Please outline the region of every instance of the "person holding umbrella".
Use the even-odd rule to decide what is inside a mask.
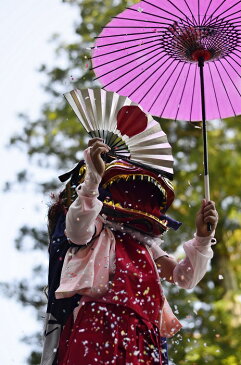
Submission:
[[[159,247],[161,234],[166,230],[167,224],[176,228],[177,223],[165,215],[162,221],[157,219],[161,209],[163,215],[175,197],[168,179],[156,175],[151,171],[120,160],[104,161],[102,157],[111,150],[100,138],[90,139],[89,146],[84,152],[85,163],[79,171],[78,176],[80,183],[76,189],[77,197],[69,207],[66,217],[66,234],[69,247],[64,259],[59,285],[55,293],[57,303],[64,303],[61,312],[68,312],[68,316],[59,331],[59,337],[55,345],[55,350],[48,359],[50,347],[46,346],[41,364],[75,365],[100,364],[168,364],[167,354],[162,342],[163,337],[171,337],[181,328],[181,324],[172,312],[162,291],[160,280],[165,280],[187,289],[193,288],[205,274],[208,263],[213,255],[211,245],[215,243],[214,234],[218,219],[214,203],[203,201],[196,218],[196,233],[194,238],[184,244],[186,258],[178,263]],[[46,340],[49,340],[54,331],[46,330]],[[207,222],[211,222],[212,232],[207,231]],[[72,300],[72,310],[68,309],[67,300]],[[61,251],[55,240],[54,244]],[[59,263],[59,257],[54,257]]]

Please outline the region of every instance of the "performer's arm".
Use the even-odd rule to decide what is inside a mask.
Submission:
[[[158,255],[158,248],[156,248],[155,260],[157,265],[160,277],[170,282],[174,283],[183,288],[188,289],[195,287],[205,274],[207,270],[207,266],[210,260],[213,256],[213,252],[210,246],[216,243],[216,240],[213,238],[218,219],[218,216],[213,202],[207,202],[203,201],[202,206],[196,217],[196,224],[197,232],[194,236],[194,238],[190,240],[183,245],[186,256],[182,261],[178,263],[170,257],[164,255],[163,251]],[[207,222],[212,223],[212,232],[207,232]]]
[[[109,151],[109,147],[104,144],[100,139],[96,138],[89,141],[89,147],[84,152],[84,156],[87,169],[84,183],[78,186],[76,190],[78,195],[77,199],[70,205],[66,218],[66,235],[75,244],[83,245],[89,242],[95,233],[95,227],[96,219],[102,208],[102,202],[98,198],[99,193],[98,190],[99,185],[105,170],[105,164],[101,157],[101,154]]]

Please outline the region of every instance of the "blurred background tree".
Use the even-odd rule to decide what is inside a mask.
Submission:
[[[166,294],[174,311],[183,322],[185,328],[169,341],[170,348],[169,353],[174,364],[180,365],[184,364],[201,365],[205,364],[222,365],[240,365],[241,353],[240,341],[241,331],[241,299],[240,286],[241,266],[239,244],[241,240],[241,214],[240,210],[241,200],[241,117],[209,122],[209,144],[211,195],[217,206],[220,219],[216,234],[218,243],[214,248],[215,255],[212,261],[212,267],[197,288],[188,292],[171,285],[165,285]],[[53,37],[56,55],[67,62],[67,67],[59,66],[49,69],[47,65],[42,65],[39,70],[46,75],[45,89],[50,101],[42,107],[38,120],[30,120],[27,115],[22,115],[23,134],[12,136],[10,143],[14,147],[23,147],[32,161],[45,169],[55,170],[57,175],[70,169],[81,157],[81,152],[86,144],[86,134],[76,119],[73,112],[61,94],[70,90],[66,85],[66,80],[71,80],[71,88],[78,88],[98,86],[93,80],[95,76],[91,70],[90,49],[101,29],[114,16],[136,1],[106,0],[66,0],[70,6],[75,6],[81,20],[73,26],[79,39],[78,43],[64,44],[58,36]],[[176,200],[169,214],[184,223],[178,232],[169,232],[165,237],[165,249],[181,258],[184,252],[179,249],[182,241],[191,237],[194,232],[194,217],[203,195],[202,156],[202,139],[200,127],[183,121],[176,122],[159,119],[162,127],[167,134],[173,150],[175,161],[175,180]],[[6,288],[6,295],[14,296],[24,305],[30,305],[36,309],[36,315],[41,321],[46,307],[46,299],[42,291],[47,281],[47,271],[41,266],[36,266],[33,270],[33,275],[42,279],[36,283],[23,280]],[[33,250],[47,250],[48,240],[46,227],[33,227],[23,226],[16,240],[16,246],[20,251],[24,246],[26,240],[30,241]],[[41,349],[41,332],[24,339],[31,347],[28,364],[33,365],[39,364]],[[38,185],[44,195],[52,191],[62,189],[57,179],[47,180]],[[18,175],[18,181],[25,183],[28,179],[27,171],[21,171]]]

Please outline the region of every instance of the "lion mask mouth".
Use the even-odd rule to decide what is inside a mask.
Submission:
[[[103,201],[103,211],[110,219],[129,224],[140,230],[150,234],[158,235],[167,230],[169,221],[165,215],[166,211],[171,204],[174,198],[173,188],[169,180],[150,171],[141,168],[120,160],[116,160],[106,166],[106,170],[101,183],[103,189],[108,192]]]

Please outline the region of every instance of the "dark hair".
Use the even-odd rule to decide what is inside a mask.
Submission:
[[[64,190],[58,194],[53,193],[52,192],[50,196],[52,204],[49,206],[47,218],[48,218],[48,232],[50,237],[52,236],[59,216],[62,215],[66,215],[68,208],[66,197],[66,191],[67,185]]]

